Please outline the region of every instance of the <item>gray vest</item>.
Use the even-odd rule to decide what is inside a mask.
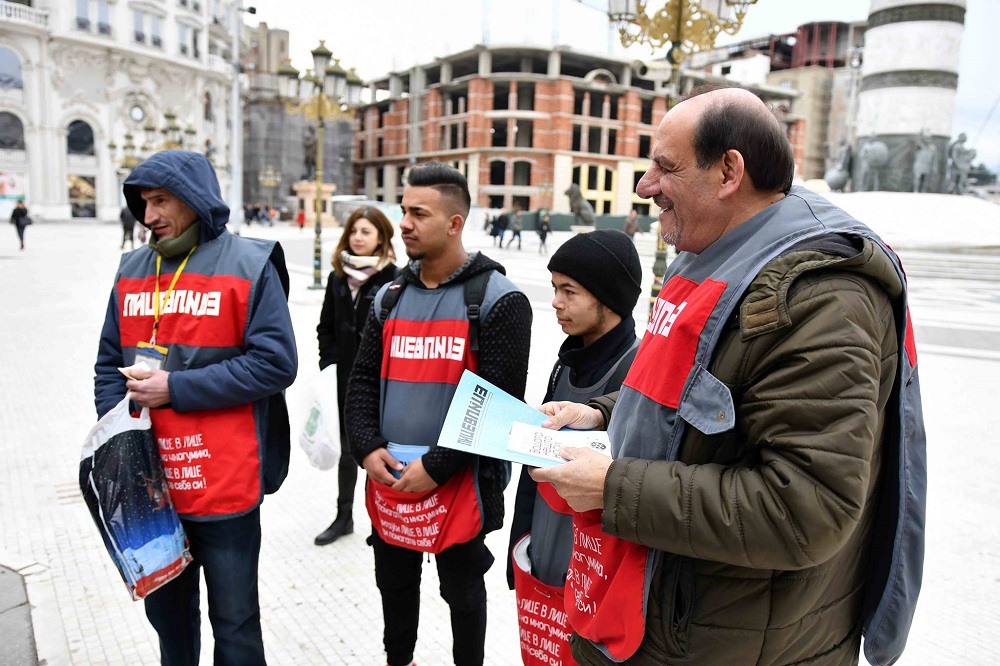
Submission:
[[[476,370],[476,355],[470,352],[468,341],[468,321],[463,282],[428,290],[413,284],[407,285],[383,325],[383,357],[380,390],[380,428],[382,436],[394,443],[421,446],[435,446],[457,384],[464,369]],[[494,271],[488,281],[480,311],[480,322],[487,319],[495,303],[503,296],[519,289],[501,273]],[[383,297],[391,283],[380,289],[374,300],[374,311],[378,314],[381,310]]]
[[[707,370],[725,325],[750,284],[766,264],[800,241],[833,232],[870,238],[889,256],[903,285],[903,293],[894,305],[899,351],[894,407],[899,425],[884,444],[884,480],[891,483],[882,493],[892,500],[874,528],[895,534],[890,552],[873,552],[872,574],[866,593],[864,614],[865,656],[872,663],[891,663],[901,654],[914,612],[922,575],[926,485],[926,446],[916,365],[906,353],[908,329],[905,277],[897,257],[874,232],[820,196],[796,186],[789,195],[732,230],[700,254],[681,253],[670,266],[646,336],[667,333],[682,309],[688,318],[698,309],[697,297],[682,303],[670,303],[665,300],[671,280],[687,280],[699,286],[692,295],[708,293],[704,324],[687,371],[671,377],[663,359],[641,358],[648,347],[644,344],[621,391],[608,427],[615,458],[632,457],[650,460],[675,460],[687,426],[709,435],[725,432],[735,427],[735,410],[730,390]],[[648,552],[644,595],[647,602],[651,577],[659,552]]]
[[[532,575],[545,584],[558,587],[564,584],[571,557],[573,542],[572,515],[553,510],[541,496],[536,488],[531,527],[531,541],[529,545],[529,557],[532,567]],[[577,387],[572,383],[568,369],[563,369],[552,392],[552,400],[584,403],[593,398],[619,390],[624,373],[631,364],[639,347],[639,340],[635,339],[633,343],[608,369],[604,376],[590,387]]]

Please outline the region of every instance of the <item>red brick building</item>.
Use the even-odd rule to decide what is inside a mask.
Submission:
[[[356,191],[378,201],[400,201],[404,170],[413,163],[434,160],[449,163],[466,173],[475,205],[488,208],[550,209],[565,212],[570,210],[565,190],[575,182],[598,214],[625,215],[632,207],[647,215],[650,204],[634,195],[635,185],[646,168],[656,125],[667,110],[666,81],[641,78],[634,73],[633,63],[569,50],[519,46],[480,46],[370,82],[375,102],[360,107],[356,116],[353,157]],[[685,89],[711,77],[685,72]]]

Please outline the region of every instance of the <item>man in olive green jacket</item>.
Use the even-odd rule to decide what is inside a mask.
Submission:
[[[666,114],[657,131],[650,167],[636,189],[660,208],[661,235],[682,252],[666,279],[638,355],[620,392],[587,403],[547,403],[548,426],[610,430],[614,460],[578,449],[564,448],[565,465],[530,472],[535,481],[549,481],[581,516],[596,515],[597,529],[588,533],[582,519],[577,542],[591,548],[572,563],[569,578],[583,583],[567,595],[574,658],[581,664],[782,664],[836,665],[857,663],[873,585],[882,583],[871,562],[886,548],[877,529],[882,507],[895,493],[891,452],[900,448],[900,364],[915,365],[915,351],[900,343],[905,324],[905,290],[898,261],[870,231],[817,196],[792,186],[792,153],[781,127],[756,96],[740,89],[719,89],[689,97]],[[923,436],[918,404],[910,425]],[[902,642],[912,614],[903,619]],[[918,550],[922,558],[922,510]],[[614,606],[602,617],[601,603]]]

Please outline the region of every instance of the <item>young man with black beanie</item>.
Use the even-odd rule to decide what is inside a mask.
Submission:
[[[565,400],[578,402],[619,390],[639,346],[632,314],[642,289],[640,260],[634,245],[626,234],[617,230],[598,230],[572,237],[553,254],[547,267],[551,274],[554,296],[552,302],[558,322],[568,336],[560,348],[558,361],[554,365],[543,402]],[[508,553],[508,583],[516,592],[519,604],[540,589],[558,594],[564,585],[572,544],[572,517],[554,492],[548,493],[531,479],[525,466],[520,477],[516,497]],[[511,556],[517,544],[529,533],[528,554],[531,572],[517,569]],[[529,649],[523,656],[527,665],[537,658]],[[567,644],[559,652],[569,655]],[[521,629],[532,631],[530,624]]]

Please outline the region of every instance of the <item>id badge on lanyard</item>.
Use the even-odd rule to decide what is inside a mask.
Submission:
[[[156,337],[160,320],[160,313],[161,305],[159,287],[159,281],[162,257],[158,255],[156,259],[156,270],[155,293],[153,305],[154,313],[153,331],[149,342],[138,342],[135,358],[136,363],[142,362],[151,370],[165,369],[168,347],[156,344]],[[174,275],[163,299],[164,303],[169,302],[179,277],[184,269],[188,260],[197,248],[195,244],[181,263]]]

